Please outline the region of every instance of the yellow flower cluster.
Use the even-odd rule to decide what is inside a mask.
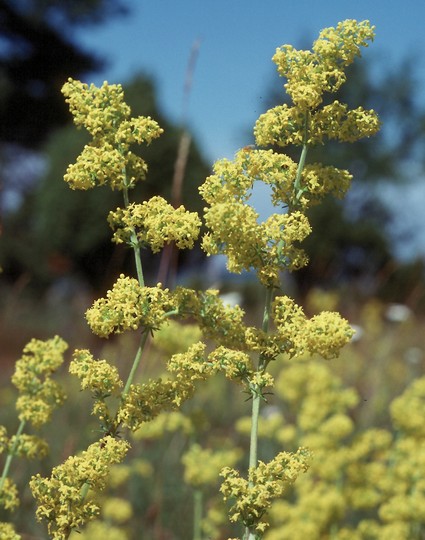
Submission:
[[[213,366],[209,363],[205,361],[205,354],[206,344],[201,341],[190,346],[188,350],[184,353],[180,353],[174,354],[168,362],[167,365],[168,370],[175,373],[177,381],[181,383],[183,387],[188,384],[192,385],[196,380],[206,380],[213,371]]]
[[[239,350],[233,350],[223,346],[220,346],[208,355],[208,361],[215,371],[223,371],[226,377],[229,379],[243,382],[252,377],[255,369],[252,359],[247,353]]]
[[[321,31],[318,38],[313,45],[313,51],[299,51],[289,45],[285,45],[277,49],[273,59],[277,66],[279,74],[287,79],[285,88],[295,104],[301,109],[318,107],[322,102],[324,92],[336,92],[346,80],[344,71],[354,60],[356,56],[360,56],[360,47],[366,47],[368,42],[374,39],[374,27],[370,25],[369,21],[358,22],[354,20],[346,20],[339,23],[336,28],[327,28]]]
[[[8,523],[0,522],[0,538],[3,540],[21,540],[21,536],[15,532],[14,526],[12,524]]]
[[[109,521],[107,522],[96,521],[90,522],[83,532],[81,532],[78,538],[80,540],[105,540],[106,538],[109,540],[129,540],[128,534],[123,528],[112,525]]]
[[[297,306],[293,300],[285,296],[277,296],[273,302],[272,313],[276,328],[276,336],[275,341],[280,351],[286,353],[290,356],[299,356],[308,351],[310,354],[317,353],[328,360],[337,357],[341,348],[350,341],[354,333],[347,321],[335,312],[323,312],[309,319],[306,318],[301,307]]]
[[[7,430],[5,426],[0,425],[0,454],[4,452],[8,448],[9,444],[9,440],[7,434]]]
[[[205,361],[205,344],[200,342],[191,346],[186,352],[173,355],[167,362],[167,370],[174,374],[174,379],[163,379],[151,380],[143,384],[131,384],[129,391],[122,401],[117,414],[117,419],[119,423],[133,431],[139,429],[142,424],[152,420],[164,411],[172,411],[178,409],[184,401],[192,397],[195,387],[195,383],[200,380],[205,380],[212,374],[212,366]]]
[[[71,188],[84,190],[107,183],[114,189],[132,188],[136,182],[145,178],[147,167],[145,162],[129,150],[131,144],[149,143],[160,135],[163,131],[156,122],[149,117],[130,118],[130,108],[124,101],[124,95],[121,85],[110,85],[106,82],[99,88],[70,79],[63,86],[62,91],[74,117],[74,123],[79,127],[84,126],[93,137],[93,141],[85,147],[75,163],[69,167],[64,178]]]
[[[424,417],[425,411],[425,376],[413,382],[402,395],[394,400],[391,406],[391,418],[397,433],[387,461],[392,465],[386,472],[387,474],[379,479],[378,484],[382,497],[379,509],[380,526],[378,530],[382,538],[385,533],[388,538],[398,530],[405,531],[404,539],[413,538],[425,529],[425,481],[422,473],[425,469],[425,431],[418,417]]]
[[[174,296],[179,308],[180,314],[194,317],[203,333],[206,338],[212,339],[221,345],[237,349],[244,349],[245,345],[245,332],[246,328],[243,321],[244,315],[243,309],[239,306],[230,306],[225,304],[219,296],[219,291],[212,289],[198,292],[180,287],[175,290]]]
[[[0,481],[0,506],[7,510],[13,510],[19,506],[19,500],[17,487],[14,481],[8,477],[11,463],[14,457],[24,457],[28,459],[41,459],[48,454],[48,443],[36,435],[30,435],[23,432],[26,422],[30,422],[37,429],[48,421],[54,409],[63,402],[65,396],[59,384],[52,380],[51,375],[63,364],[63,355],[68,346],[62,339],[57,336],[52,339],[45,341],[33,339],[25,346],[22,356],[16,363],[12,381],[19,393],[16,405],[20,422],[17,433],[9,438],[5,427],[0,425],[0,454],[6,451],[7,455]],[[9,524],[0,522],[0,537],[7,539],[20,538]]]
[[[92,307],[87,310],[86,318],[93,333],[101,337],[107,337],[112,333],[120,333],[126,330],[135,330],[142,326],[151,329],[157,328],[163,323],[167,313],[177,308],[172,299],[168,289],[163,289],[159,283],[156,287],[142,287],[136,279],[125,276],[121,274],[117,281],[107,293],[106,298],[101,298],[95,301]]]
[[[223,466],[232,467],[242,458],[243,454],[242,450],[238,448],[215,450],[211,448],[203,448],[198,444],[193,444],[186,453],[182,456],[182,462],[184,466],[184,480],[187,484],[197,488],[202,488],[211,485],[215,485],[219,479],[219,474]]]
[[[405,393],[401,396],[393,401],[391,405],[391,417],[394,425],[398,430],[406,435],[419,439],[425,439],[425,426],[423,420],[423,416],[425,408],[425,377],[415,380]]]
[[[307,538],[324,538],[330,535],[340,540],[377,540],[398,538],[405,540],[420,538],[425,526],[425,485],[421,472],[425,466],[425,442],[419,419],[425,414],[425,378],[417,379],[391,406],[392,420],[398,432],[394,435],[386,430],[373,428],[360,433],[355,433],[350,411],[358,402],[358,394],[352,389],[343,387],[341,380],[331,372],[327,365],[314,362],[306,363],[290,363],[277,380],[276,394],[284,400],[288,418],[296,418],[294,426],[281,413],[260,421],[259,431],[263,436],[295,448],[299,445],[308,446],[315,455],[308,472],[298,479],[294,487],[292,499],[275,501],[270,511],[270,519],[274,527],[264,535],[264,540],[289,540]],[[238,426],[239,431],[247,433],[247,420],[243,419]]]
[[[305,206],[310,205],[322,198],[327,194],[331,194],[338,198],[342,198],[348,190],[352,179],[352,175],[348,171],[335,168],[331,166],[325,166],[316,163],[306,165],[303,171],[302,180],[302,184],[306,186],[305,191],[300,202]]]
[[[76,350],[73,355],[73,359],[70,364],[69,369],[70,373],[77,376],[81,381],[81,390],[88,389],[96,395],[104,397],[118,392],[123,385],[118,372],[117,368],[111,365],[105,360],[95,360],[89,350]]]
[[[354,330],[349,326],[348,322],[335,312],[321,312],[320,314],[313,317],[308,321],[305,327],[305,338],[307,350],[311,353],[317,353],[326,359],[336,358],[339,354],[340,350],[349,342],[354,334]]]
[[[192,345],[200,340],[202,336],[202,333],[198,325],[192,324],[182,324],[173,320],[168,320],[155,334],[154,346],[159,350],[170,356],[176,353],[180,353],[184,352]]]
[[[267,287],[278,286],[280,282],[280,272],[285,269],[291,271],[301,268],[308,262],[303,250],[294,246],[294,242],[303,241],[311,231],[307,218],[302,213],[292,214],[273,214],[262,224],[257,223],[258,215],[253,208],[245,204],[237,202],[231,203],[215,204],[206,211],[205,218],[206,224],[209,230],[203,238],[202,246],[208,256],[225,252],[227,259],[227,267],[230,272],[240,273],[244,270],[256,269],[258,273],[259,280]]]
[[[18,490],[16,485],[14,481],[9,478],[5,478],[3,482],[2,488],[0,490],[0,507],[1,507],[7,510],[12,510],[16,509],[19,505],[19,501]]]
[[[205,221],[208,231],[203,237],[202,246],[208,256],[224,252],[228,258],[227,265],[229,271],[236,273],[253,268],[257,271],[260,281],[267,286],[278,286],[280,272],[285,269],[292,271],[304,266],[307,261],[303,251],[295,245],[310,235],[311,229],[306,216],[300,212],[289,214],[272,214],[264,223],[258,223],[258,213],[248,204],[249,192],[256,180],[260,180],[272,186],[274,204],[288,205],[290,199],[286,196],[293,193],[293,184],[296,166],[287,156],[282,156],[269,151],[250,151],[242,150],[237,153],[233,162],[222,160],[214,164],[214,174],[206,179],[205,183],[200,187],[200,193],[209,205],[205,210]]]
[[[126,500],[119,497],[108,497],[104,504],[102,508],[102,514],[105,519],[118,523],[123,523],[127,521],[133,515],[133,510],[130,503]]]
[[[49,451],[49,448],[47,442],[39,437],[34,435],[25,434],[21,434],[17,437],[16,435],[12,437],[9,442],[9,453],[13,449],[14,455],[27,458],[28,459],[41,459],[47,455]]]
[[[176,381],[159,379],[157,380],[149,380],[147,383],[131,385],[129,390],[123,401],[117,414],[117,420],[122,426],[126,427],[132,431],[138,430],[143,423],[149,422],[165,410],[170,410],[177,409],[181,402],[192,395],[193,388],[188,382],[183,389]]]
[[[153,439],[159,439],[167,433],[173,433],[180,430],[187,436],[194,434],[194,427],[191,419],[179,411],[172,411],[170,412],[163,412],[149,422],[142,424],[138,430],[133,433],[133,438],[137,440],[144,439],[152,440]]]
[[[79,378],[81,382],[81,390],[89,389],[94,400],[92,414],[98,416],[102,423],[102,427],[106,433],[111,433],[116,432],[113,417],[105,400],[111,396],[118,397],[123,385],[116,367],[111,365],[105,360],[95,360],[92,355],[88,350],[76,350],[73,355],[73,359],[69,367],[69,372]]]
[[[24,348],[22,357],[16,363],[15,371],[12,377],[12,382],[19,392],[16,407],[21,421],[30,421],[36,428],[48,422],[53,411],[58,405],[62,404],[65,398],[64,394],[58,383],[51,379],[51,375],[63,364],[63,355],[68,346],[60,337],[56,336],[50,340],[44,341],[33,339]]]
[[[93,188],[98,185],[110,184],[112,189],[120,189],[133,187],[137,180],[141,180],[145,179],[147,168],[146,163],[139,157],[129,151],[124,156],[115,148],[109,143],[103,142],[102,146],[98,147],[91,145],[85,145],[83,151],[77,158],[75,163],[68,166],[64,179],[72,189],[87,190]]]
[[[77,529],[95,517],[99,514],[99,507],[96,501],[91,497],[84,496],[83,491],[86,486],[95,492],[104,489],[109,472],[111,466],[122,461],[127,453],[129,446],[127,442],[107,436],[92,445],[78,456],[71,456],[62,464],[54,468],[50,478],[44,478],[39,475],[33,476],[30,482],[30,488],[38,504],[36,515],[38,520],[47,519],[49,532],[53,540],[66,540],[73,529]]]
[[[220,489],[225,500],[232,499],[236,501],[229,511],[230,520],[234,522],[241,521],[251,532],[262,533],[266,530],[269,524],[263,517],[271,505],[273,500],[281,497],[286,488],[294,482],[300,474],[308,469],[308,463],[311,457],[310,452],[304,448],[299,448],[296,453],[281,452],[273,459],[267,463],[260,461],[256,468],[250,468],[248,480],[242,478],[236,470],[226,466],[219,474],[225,478]]]
[[[140,204],[131,204],[125,209],[120,208],[109,214],[108,221],[112,228],[116,230],[112,239],[117,243],[126,243],[131,245],[134,240],[134,232],[136,232],[137,241],[139,246],[149,246],[155,254],[167,244],[174,242],[179,249],[192,249],[194,244],[198,237],[201,223],[197,213],[186,211],[183,205],[175,209],[161,197],[156,196]]]
[[[319,38],[313,45],[313,51],[299,51],[288,44],[277,50],[273,60],[277,65],[279,74],[287,79],[285,89],[292,99],[294,106],[282,105],[269,110],[258,119],[255,129],[256,141],[258,145],[275,144],[281,146],[292,144],[322,144],[326,138],[349,142],[375,134],[379,128],[379,122],[373,110],[368,111],[360,107],[351,111],[347,111],[347,106],[336,101],[319,109],[326,92],[335,93],[346,80],[344,71],[354,60],[356,56],[360,56],[360,46],[367,46],[367,41],[373,39],[374,29],[368,21],[359,22],[352,20],[347,20],[338,24],[336,28],[327,28],[321,32]]]

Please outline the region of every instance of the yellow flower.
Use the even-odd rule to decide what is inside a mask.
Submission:
[[[102,514],[105,519],[114,521],[114,522],[119,524],[124,523],[130,519],[133,514],[133,510],[131,504],[126,500],[121,498],[115,497],[108,497],[104,503],[102,507]]]
[[[98,442],[94,443],[78,456],[71,456],[62,464],[54,468],[50,478],[44,478],[39,475],[33,476],[30,482],[30,488],[38,504],[36,515],[38,520],[47,519],[49,534],[57,540],[64,540],[73,529],[77,529],[99,515],[99,505],[90,497],[82,497],[82,491],[85,485],[95,493],[105,488],[108,475],[111,466],[123,460],[129,448],[129,444],[125,441],[106,436]]]
[[[135,233],[140,246],[148,245],[155,254],[167,244],[174,242],[179,249],[192,249],[194,244],[198,237],[201,222],[196,212],[187,212],[183,206],[175,209],[161,197],[156,196],[140,204],[131,204],[125,209],[120,208],[109,214],[108,220],[112,228],[116,229],[112,240],[118,243],[126,242],[131,245]]]
[[[14,527],[12,524],[8,523],[0,522],[0,538],[3,540],[21,540],[21,536],[15,532]]]
[[[224,465],[230,467],[235,465],[241,458],[243,453],[241,449],[237,448],[217,450],[209,448],[203,448],[197,444],[193,444],[186,453],[182,456],[182,462],[184,466],[184,481],[188,484],[196,488],[200,488],[217,483],[219,479],[219,474]]]
[[[13,480],[6,477],[0,490],[0,507],[1,507],[7,510],[12,510],[16,509],[19,505],[19,500],[17,487]]]
[[[269,525],[268,521],[262,517],[271,505],[272,501],[280,497],[288,486],[293,483],[300,474],[308,469],[308,464],[311,454],[304,448],[299,448],[296,453],[281,452],[273,459],[269,463],[259,462],[258,466],[249,470],[249,480],[242,478],[236,470],[229,467],[223,468],[220,474],[224,479],[220,490],[225,500],[231,499],[236,500],[229,512],[230,521],[240,521],[252,531],[263,532]]]
[[[89,325],[93,332],[101,337],[107,337],[112,333],[120,333],[126,330],[135,330],[142,326],[153,329],[159,327],[165,320],[167,312],[174,310],[176,306],[170,294],[168,289],[163,289],[160,283],[155,287],[142,287],[136,279],[125,276],[121,274],[112,289],[108,291],[105,298],[101,298],[95,301],[92,307],[87,310],[86,317]]]
[[[51,375],[59,368],[63,361],[63,355],[68,346],[64,340],[57,336],[49,340],[44,341],[33,339],[24,348],[22,357],[16,362],[15,371],[12,377],[12,382],[19,392],[19,396],[16,403],[16,408],[19,413],[19,419],[31,422],[37,428],[48,421],[54,409],[63,403],[65,396],[59,384],[51,379]]]
[[[149,117],[130,118],[130,108],[124,101],[124,93],[121,85],[110,85],[106,82],[99,88],[76,81],[70,78],[63,86],[62,91],[74,117],[74,123],[79,127],[84,126],[93,137],[93,141],[85,146],[75,164],[69,166],[64,178],[71,188],[85,190],[108,182],[112,189],[127,189],[133,187],[136,182],[145,179],[147,167],[144,161],[129,150],[130,145],[134,143],[145,143],[150,144],[153,139],[161,135],[163,131],[156,122]]]

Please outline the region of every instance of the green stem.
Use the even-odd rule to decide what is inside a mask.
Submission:
[[[297,169],[296,177],[294,183],[295,199],[297,203],[305,190],[301,187],[301,180],[302,172],[304,168],[306,160],[308,149],[308,144],[309,122],[309,114],[307,111],[304,124],[303,145],[301,154]]]
[[[140,363],[142,356],[149,334],[149,328],[145,328],[142,333],[140,343],[134,359],[133,364],[123,391],[122,394],[122,399],[124,399],[128,393],[130,387],[134,379],[135,374]],[[179,314],[179,309],[175,309],[165,313],[164,318]]]
[[[194,500],[194,523],[193,536],[193,540],[202,540],[202,535],[201,526],[202,516],[203,494],[200,489],[196,489],[193,494]]]
[[[137,277],[140,285],[142,288],[145,284],[141,258],[140,249],[135,229],[132,227],[131,232],[130,243],[132,247],[134,254]],[[123,190],[123,195],[125,208],[128,208],[129,202],[128,188],[124,187]]]
[[[142,357],[143,351],[147,341],[149,334],[149,329],[145,329],[142,333],[140,343],[134,359],[133,364],[131,369],[121,397],[122,400],[124,400],[128,393],[131,385],[134,379],[135,374],[139,366]]]
[[[251,426],[250,441],[249,464],[249,469],[252,469],[256,467],[258,462],[258,426],[261,398],[260,389],[252,389],[252,407]],[[267,334],[269,330],[270,318],[273,295],[273,287],[267,287],[266,292],[265,304],[262,325],[262,330]],[[260,355],[258,365],[258,371],[263,372],[266,368],[267,364],[267,360],[264,356]],[[244,536],[244,540],[255,540],[256,536],[254,533],[250,532],[247,526]],[[249,479],[249,487],[253,487],[253,483],[251,479]]]
[[[252,406],[251,429],[250,444],[249,467],[254,469],[257,465],[258,455],[258,422],[261,398],[259,391],[252,391]],[[262,325],[262,330],[267,333],[269,329],[270,314],[273,295],[273,288],[269,286],[266,290],[265,306],[264,309]],[[264,371],[267,365],[266,359],[260,354],[258,365],[258,371]]]
[[[0,480],[0,491],[2,490],[10,469],[12,461],[15,455],[17,447],[19,443],[19,438],[23,431],[26,423],[26,421],[22,419],[15,435],[15,439],[13,444],[8,453]]]
[[[299,200],[303,192],[303,190],[301,186],[301,179],[303,168],[304,168],[308,150],[308,146],[305,142],[303,145],[301,154],[297,169],[296,178],[294,184],[294,186],[296,194],[296,200]]]
[[[131,237],[131,242],[132,242],[135,259],[135,262],[138,280],[141,287],[145,286],[144,285],[144,278],[141,260],[140,253],[140,248],[136,246],[138,241],[136,235],[134,231],[133,230]]]

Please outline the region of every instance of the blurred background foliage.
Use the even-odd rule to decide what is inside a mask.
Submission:
[[[54,321],[67,319],[65,307],[73,306],[80,291],[84,296],[83,304],[87,304],[93,296],[106,289],[123,269],[131,272],[132,259],[125,250],[112,244],[106,218],[108,211],[121,203],[120,194],[100,188],[84,193],[71,191],[62,180],[67,165],[73,162],[87,140],[86,134],[74,127],[60,91],[63,82],[70,76],[87,80],[108,61],[92,51],[82,50],[73,34],[77,27],[106,23],[111,17],[129,16],[125,1],[0,0],[0,25],[2,36],[0,51],[0,264],[3,269],[0,287],[0,303],[10,322],[27,321],[31,326],[40,321],[31,314],[31,304],[57,310]],[[377,296],[389,302],[405,302],[416,309],[425,308],[423,256],[413,254],[407,262],[397,258],[397,245],[405,241],[394,224],[403,213],[391,214],[380,196],[388,184],[399,184],[402,197],[403,187],[422,175],[425,137],[425,111],[416,94],[415,62],[407,60],[400,65],[383,65],[383,60],[373,58],[354,64],[337,98],[353,107],[361,106],[375,108],[383,120],[382,132],[375,138],[348,145],[330,144],[310,150],[308,158],[349,169],[354,175],[353,187],[345,201],[326,200],[324,204],[310,210],[313,233],[304,244],[311,260],[309,266],[291,277],[292,292],[303,298],[313,286],[342,289],[347,298],[359,299]],[[149,165],[148,179],[136,189],[135,198],[139,201],[158,193],[169,199],[179,145],[185,125],[177,125],[164,116],[159,105],[154,80],[139,72],[124,84],[125,95],[134,115],[151,115],[165,130],[164,135],[147,148],[137,149]],[[211,169],[193,135],[183,185],[182,202],[191,210],[203,209],[197,189]],[[180,255],[181,270],[190,268],[197,281],[206,274],[202,252]],[[282,78],[264,85],[263,110],[282,102]],[[160,258],[145,252],[145,264],[150,281],[156,278]],[[299,150],[289,149],[297,160]],[[225,271],[215,275],[225,281]],[[413,230],[408,235],[422,234]]]
[[[73,272],[84,282],[102,289],[124,265],[124,252],[111,244],[106,218],[108,211],[122,203],[122,195],[102,188],[86,193],[73,192],[61,181],[67,166],[74,161],[88,139],[85,133],[74,128],[60,89],[68,77],[83,77],[104,65],[94,54],[81,51],[71,38],[73,25],[98,24],[114,14],[125,14],[124,6],[117,2],[96,0],[89,2],[1,2],[3,30],[7,45],[0,67],[0,119],[2,130],[0,142],[1,168],[1,205],[3,217],[3,233],[0,259],[5,278],[11,283],[17,280],[25,281],[32,290],[44,291],[55,280]],[[170,198],[171,185],[182,127],[174,124],[164,117],[158,107],[154,82],[147,76],[136,74],[125,86],[125,96],[134,116],[143,115],[155,117],[166,132],[152,147],[134,150],[140,153],[150,166],[148,180],[136,190],[135,199],[142,200],[157,194]],[[186,176],[181,200],[189,209],[198,211],[202,208],[197,187],[207,175],[209,168],[194,140],[191,145],[187,162]]]
[[[195,443],[216,453],[229,448],[241,448],[244,453],[236,467],[245,468],[248,454],[249,434],[241,427],[252,406],[240,387],[220,374],[200,384],[195,396],[183,405],[181,412],[163,413],[152,422],[144,424],[131,438],[132,449],[125,463],[113,469],[108,487],[102,494],[102,499],[118,508],[115,516],[103,510],[100,520],[108,527],[118,527],[122,540],[135,540],[141,537],[151,540],[185,540],[192,537],[192,522],[195,500],[194,488],[184,481],[182,457]],[[340,358],[328,362],[318,358],[290,360],[279,358],[269,367],[280,383],[268,397],[262,409],[261,423],[270,426],[269,430],[261,429],[260,453],[263,460],[269,460],[282,449],[283,442],[276,435],[280,428],[283,432],[296,418],[291,402],[282,391],[286,375],[295,370],[300,374],[313,370],[325,371],[337,384],[337,392],[350,391],[358,395],[358,399],[347,411],[355,430],[343,444],[349,448],[350,442],[366,430],[380,428],[391,430],[390,404],[394,397],[401,394],[408,384],[423,373],[425,343],[421,320],[411,310],[399,311],[373,299],[348,311],[343,295],[312,289],[306,298],[306,312],[311,316],[323,309],[342,310],[356,326],[356,339],[342,350]],[[52,423],[45,426],[43,433],[50,445],[50,454],[40,462],[14,461],[13,474],[23,496],[21,507],[12,515],[18,531],[30,533],[22,539],[45,538],[45,525],[35,523],[33,501],[27,486],[29,476],[38,472],[46,476],[58,462],[86,447],[98,438],[98,422],[90,412],[93,402],[89,392],[79,390],[78,379],[69,376],[65,365],[59,378],[69,397],[61,408],[54,413]],[[203,518],[209,513],[210,526],[216,533],[204,536],[223,540],[240,534],[238,528],[229,524],[226,518],[226,507],[219,504],[219,478],[203,486]],[[130,367],[131,359],[128,351],[137,349],[138,333],[127,333],[99,343],[92,349],[97,358],[105,358],[116,365],[123,377]],[[143,362],[140,375],[143,379],[166,377],[165,364],[170,353],[180,351],[181,341],[163,343],[160,339],[153,341]],[[0,422],[11,432],[16,429],[15,390],[11,386],[0,394]],[[356,526],[358,515],[354,512],[341,516],[336,512],[332,517],[333,526]],[[104,530],[103,536],[88,526],[80,537],[94,540],[108,537]],[[129,504],[131,512],[118,512],[119,501]],[[310,386],[322,384],[312,376]],[[282,414],[287,421],[283,425],[277,421]],[[194,340],[199,339],[199,330],[194,329]],[[293,501],[293,493],[291,489],[286,499]],[[4,514],[0,518],[10,519],[10,514]],[[208,470],[208,463],[203,463],[202,468]]]
[[[69,122],[67,108],[59,91],[64,81],[69,77],[77,77],[102,68],[103,62],[95,53],[82,50],[72,37],[74,28],[82,25],[99,24],[114,16],[126,14],[125,6],[118,0],[1,0],[0,5],[1,56],[0,61],[0,142],[5,143],[14,143],[27,148],[39,148],[53,129]]]
[[[101,291],[110,283],[126,264],[127,250],[110,243],[111,231],[106,220],[109,211],[123,204],[121,193],[102,186],[85,192],[70,190],[62,179],[68,165],[74,161],[88,140],[87,133],[76,129],[72,124],[54,131],[48,138],[42,149],[47,168],[32,190],[24,197],[21,205],[6,218],[2,254],[8,259],[2,263],[7,273],[15,279],[24,273],[31,279],[31,286],[42,290],[56,279],[73,272],[84,282]],[[154,83],[140,74],[124,87],[125,95],[134,116],[141,115],[154,117],[164,129],[164,134],[149,147],[134,148],[134,152],[141,155],[148,164],[149,170],[147,180],[137,186],[132,195],[135,201],[141,201],[158,194],[170,200],[171,186],[181,130],[162,116],[156,104]],[[201,210],[201,201],[196,188],[208,173],[208,167],[195,142],[190,147],[182,200],[186,207],[192,210]],[[153,269],[150,254],[144,261],[148,271]]]
[[[98,57],[95,51],[82,51],[73,37],[73,29],[81,25],[101,24],[113,16],[126,16],[125,1],[103,0],[0,0],[0,226],[0,265],[4,268],[0,278],[0,361],[5,385],[24,344],[32,337],[43,338],[59,333],[74,346],[89,346],[97,356],[124,362],[134,345],[132,336],[120,336],[103,343],[89,334],[83,315],[86,308],[132,260],[127,253],[111,244],[106,218],[108,211],[122,203],[120,194],[101,188],[82,193],[70,190],[62,179],[68,164],[73,162],[88,139],[84,132],[76,130],[59,89],[69,76],[89,80],[90,73],[101,69],[106,60]],[[394,233],[394,220],[403,215],[402,188],[423,173],[425,118],[424,107],[416,99],[414,62],[376,70],[377,59],[355,64],[338,98],[353,107],[361,106],[375,108],[384,122],[381,135],[352,145],[332,145],[310,150],[309,158],[349,169],[354,175],[353,187],[346,201],[327,200],[310,212],[314,232],[305,244],[311,260],[309,267],[294,274],[287,288],[303,297],[310,316],[321,309],[338,309],[358,327],[358,338],[331,367],[362,398],[351,414],[358,430],[373,426],[389,427],[389,401],[423,370],[423,320],[409,311],[400,318],[388,317],[384,302],[403,302],[422,315],[425,308],[423,254],[413,254],[408,263],[397,259],[397,244],[406,240]],[[122,527],[129,531],[145,531],[149,539],[189,538],[192,523],[180,518],[192,512],[191,489],[182,482],[181,454],[195,438],[176,431],[156,441],[147,438],[134,443],[134,459],[141,455],[150,461],[143,474],[132,474],[130,484],[113,486],[111,494],[126,497],[133,504],[134,514]],[[148,179],[136,189],[135,198],[139,201],[158,193],[169,199],[182,127],[165,118],[159,105],[154,81],[140,72],[124,84],[126,98],[134,115],[149,115],[158,120],[166,133],[149,147],[139,150],[149,166]],[[188,418],[198,418],[199,432],[195,435],[207,447],[216,448],[231,438],[244,448],[248,441],[234,430],[234,423],[249,408],[238,390],[219,377],[206,384],[184,411]],[[56,415],[49,440],[52,446],[51,456],[42,463],[41,473],[46,475],[59,460],[93,441],[96,427],[89,415],[90,397],[79,394],[76,383],[63,373],[69,396],[80,396]],[[182,201],[191,211],[203,209],[197,190],[211,168],[193,136],[185,175]],[[251,280],[225,282],[223,290],[239,289],[250,322],[256,321],[260,294]],[[381,193],[390,182],[401,186],[400,213],[393,217],[383,203]],[[33,502],[27,491],[17,517],[18,529],[45,533],[27,518],[33,515]],[[13,391],[1,389],[0,398],[0,422],[14,430]],[[143,365],[141,377],[161,376],[162,355],[154,351]],[[203,285],[203,256],[197,252],[180,262],[195,269],[196,283]],[[326,304],[326,299],[317,300],[316,289],[339,289],[338,306]],[[269,90],[265,83],[264,109],[282,102],[283,91]],[[23,487],[39,465],[21,467],[16,481]],[[154,279],[159,263],[147,252],[144,261]],[[279,396],[271,396],[270,406],[284,406]],[[206,495],[207,502],[218,489],[215,485]],[[281,78],[273,83],[273,89],[284,84]],[[233,531],[223,530],[226,539]],[[275,447],[266,450],[273,456]]]

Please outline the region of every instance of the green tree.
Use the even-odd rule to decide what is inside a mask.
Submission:
[[[107,212],[122,204],[122,194],[102,187],[87,192],[71,191],[62,179],[68,165],[74,161],[88,139],[87,134],[70,125],[53,132],[43,150],[49,167],[35,190],[28,195],[18,210],[7,217],[1,252],[2,264],[7,274],[15,279],[24,273],[30,276],[33,284],[39,287],[50,283],[53,278],[72,270],[95,286],[101,288],[121,271],[128,255],[127,251],[111,244],[111,231],[106,221]],[[150,79],[140,75],[124,86],[126,101],[131,107],[133,116],[143,115],[155,118],[164,129],[164,134],[150,146],[144,149],[141,156],[149,165],[148,177],[135,191],[137,200],[141,201],[155,195],[170,199],[172,181],[181,129],[164,118],[157,106],[154,85]],[[201,210],[202,204],[196,188],[208,174],[209,169],[196,144],[192,141],[188,158],[181,202],[190,210]],[[150,254],[144,263],[147,270],[156,271],[158,260]]]
[[[33,149],[39,147],[53,128],[66,124],[69,120],[67,111],[59,89],[68,76],[77,77],[100,68],[103,62],[92,53],[82,50],[72,38],[72,30],[77,26],[100,23],[109,17],[125,11],[123,4],[117,0],[0,0],[0,30],[2,38],[2,45],[0,56],[0,144],[13,143]]]
[[[126,13],[125,0],[0,0],[0,33],[1,37],[0,54],[0,234],[2,227],[3,216],[11,205],[11,200],[15,205],[22,202],[20,211],[22,215],[31,200],[31,193],[39,175],[40,163],[40,151],[51,131],[69,123],[69,114],[61,96],[60,89],[64,81],[70,76],[77,78],[102,67],[103,61],[91,52],[82,50],[73,37],[73,30],[84,25],[98,24],[110,17]],[[22,257],[22,249],[27,250],[32,248],[25,244],[15,256]],[[17,233],[22,224],[13,223]]]

